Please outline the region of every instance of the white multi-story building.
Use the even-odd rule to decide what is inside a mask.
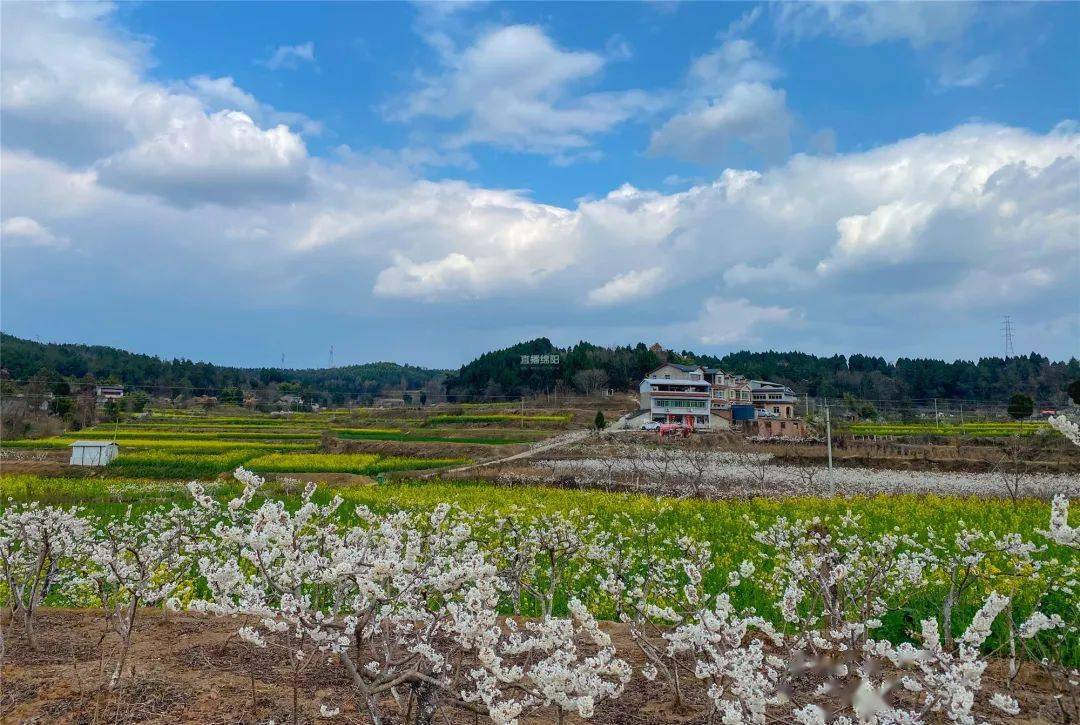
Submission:
[[[711,384],[703,379],[690,378],[656,377],[650,376],[642,381],[639,387],[641,409],[649,411],[650,420],[665,423],[680,423],[696,428],[707,429],[711,427]]]
[[[743,409],[755,417],[785,419],[793,419],[798,397],[792,389],[782,384],[758,380],[752,380],[714,368],[674,363],[666,363],[651,372],[640,384],[640,406],[643,411],[648,411],[651,420],[661,422],[681,422],[698,428],[727,427],[733,420],[733,406],[747,406]],[[748,406],[757,410],[755,416]]]

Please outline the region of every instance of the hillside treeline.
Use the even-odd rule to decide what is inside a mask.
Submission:
[[[1065,403],[1067,384],[1080,378],[1080,361],[1056,362],[1035,353],[1008,358],[988,357],[976,362],[902,358],[894,362],[863,354],[820,356],[797,352],[735,352],[719,357],[688,351],[654,351],[641,342],[634,346],[602,347],[584,341],[568,348],[558,348],[544,337],[483,354],[454,373],[386,362],[319,369],[241,368],[178,359],[170,361],[105,346],[32,342],[5,334],[0,337],[0,368],[4,377],[17,382],[40,376],[119,383],[145,390],[150,395],[176,397],[218,394],[222,390],[258,391],[273,388],[329,403],[369,399],[385,389],[427,389],[431,400],[441,385],[452,399],[496,398],[557,391],[593,392],[600,389],[633,390],[644,375],[665,361],[713,366],[752,378],[784,382],[801,394],[838,398],[846,394],[868,400],[901,402],[934,398],[1003,401],[1016,392],[1023,392],[1042,402]],[[521,355],[560,355],[559,365],[521,365]]]
[[[241,368],[180,359],[168,361],[153,356],[128,352],[113,347],[75,344],[40,343],[2,334],[0,338],[0,365],[6,378],[16,381],[25,381],[44,372],[63,378],[83,380],[88,377],[99,382],[116,382],[143,390],[151,395],[168,397],[214,395],[226,389],[254,391],[285,384],[285,390],[336,403],[373,396],[384,388],[420,388],[444,375],[444,371],[386,362],[318,369]]]
[[[625,389],[634,388],[643,376],[664,361],[707,365],[752,378],[786,383],[799,393],[817,397],[841,397],[845,394],[869,400],[902,402],[935,398],[989,401],[1006,401],[1012,393],[1023,392],[1040,401],[1065,403],[1067,385],[1080,377],[1080,361],[1074,358],[1066,362],[1055,362],[1035,353],[1026,356],[981,358],[978,362],[902,358],[891,364],[883,358],[859,354],[822,357],[799,352],[736,352],[718,357],[686,350],[655,352],[645,345],[608,348],[581,342],[567,349],[556,348],[547,338],[540,338],[480,356],[446,379],[448,393],[461,396],[506,395],[555,390],[556,386],[581,390],[591,387]],[[521,366],[521,355],[560,354],[559,367]]]

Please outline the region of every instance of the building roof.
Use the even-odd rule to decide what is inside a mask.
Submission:
[[[659,378],[653,378],[646,378],[641,382],[653,385],[687,385],[701,387],[711,387],[709,382],[702,380],[679,379]]]
[[[791,395],[795,395],[795,392],[789,387],[783,384],[769,381],[755,380],[751,380],[750,382],[752,390],[777,390]]]
[[[75,441],[68,445],[71,447],[106,447],[114,445],[118,445],[113,441],[84,441]]]
[[[665,367],[673,367],[684,372],[688,372],[706,369],[702,366],[698,365],[686,365],[677,363],[667,362],[655,368],[652,372],[654,372]]]

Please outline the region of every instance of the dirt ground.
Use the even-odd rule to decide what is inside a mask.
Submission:
[[[116,692],[107,696],[102,687],[111,671],[116,642],[114,636],[104,634],[102,619],[96,611],[47,609],[40,611],[41,652],[35,653],[26,646],[20,629],[5,626],[6,656],[0,682],[0,723],[256,723],[292,721],[291,671],[273,650],[254,650],[234,634],[241,620],[151,611],[140,615],[130,669]],[[663,686],[636,676],[620,699],[599,706],[591,722],[601,725],[704,725],[702,688],[688,690],[688,708],[674,713]],[[313,659],[299,676],[298,722],[363,723],[368,721],[354,706],[345,674],[338,666],[321,657]],[[1013,692],[1023,707],[1022,717],[1004,718],[982,709],[977,714],[979,721],[1040,723],[1063,722],[1054,707],[1048,683],[1033,666],[1024,666],[1014,683]],[[636,671],[644,663],[620,624],[604,623],[622,657],[629,659]],[[991,687],[1003,689],[1004,662],[994,662],[985,677]],[[457,725],[478,722],[472,715],[449,711],[437,721]],[[319,705],[329,702],[341,707],[341,715],[331,720],[319,717]],[[531,725],[555,722],[554,713],[543,713],[523,721]],[[577,717],[567,717],[566,723],[582,723]]]
[[[4,456],[0,461],[0,473],[9,474],[60,475],[72,469],[86,470],[82,467],[74,467],[67,465],[70,458],[70,453],[69,449],[55,450],[50,449],[36,450],[25,450],[13,449],[4,451]]]
[[[324,447],[329,453],[369,453],[387,456],[404,456],[422,458],[468,458],[480,460],[519,452],[528,449],[528,444],[485,445],[481,444],[413,441],[395,441],[340,439],[334,438]]]

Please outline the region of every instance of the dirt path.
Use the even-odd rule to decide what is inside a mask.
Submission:
[[[437,475],[455,474],[483,467],[526,458],[580,441],[589,435],[589,430],[581,430],[567,433],[548,439],[522,452],[506,456],[447,470],[435,471],[425,474],[424,479]]]

